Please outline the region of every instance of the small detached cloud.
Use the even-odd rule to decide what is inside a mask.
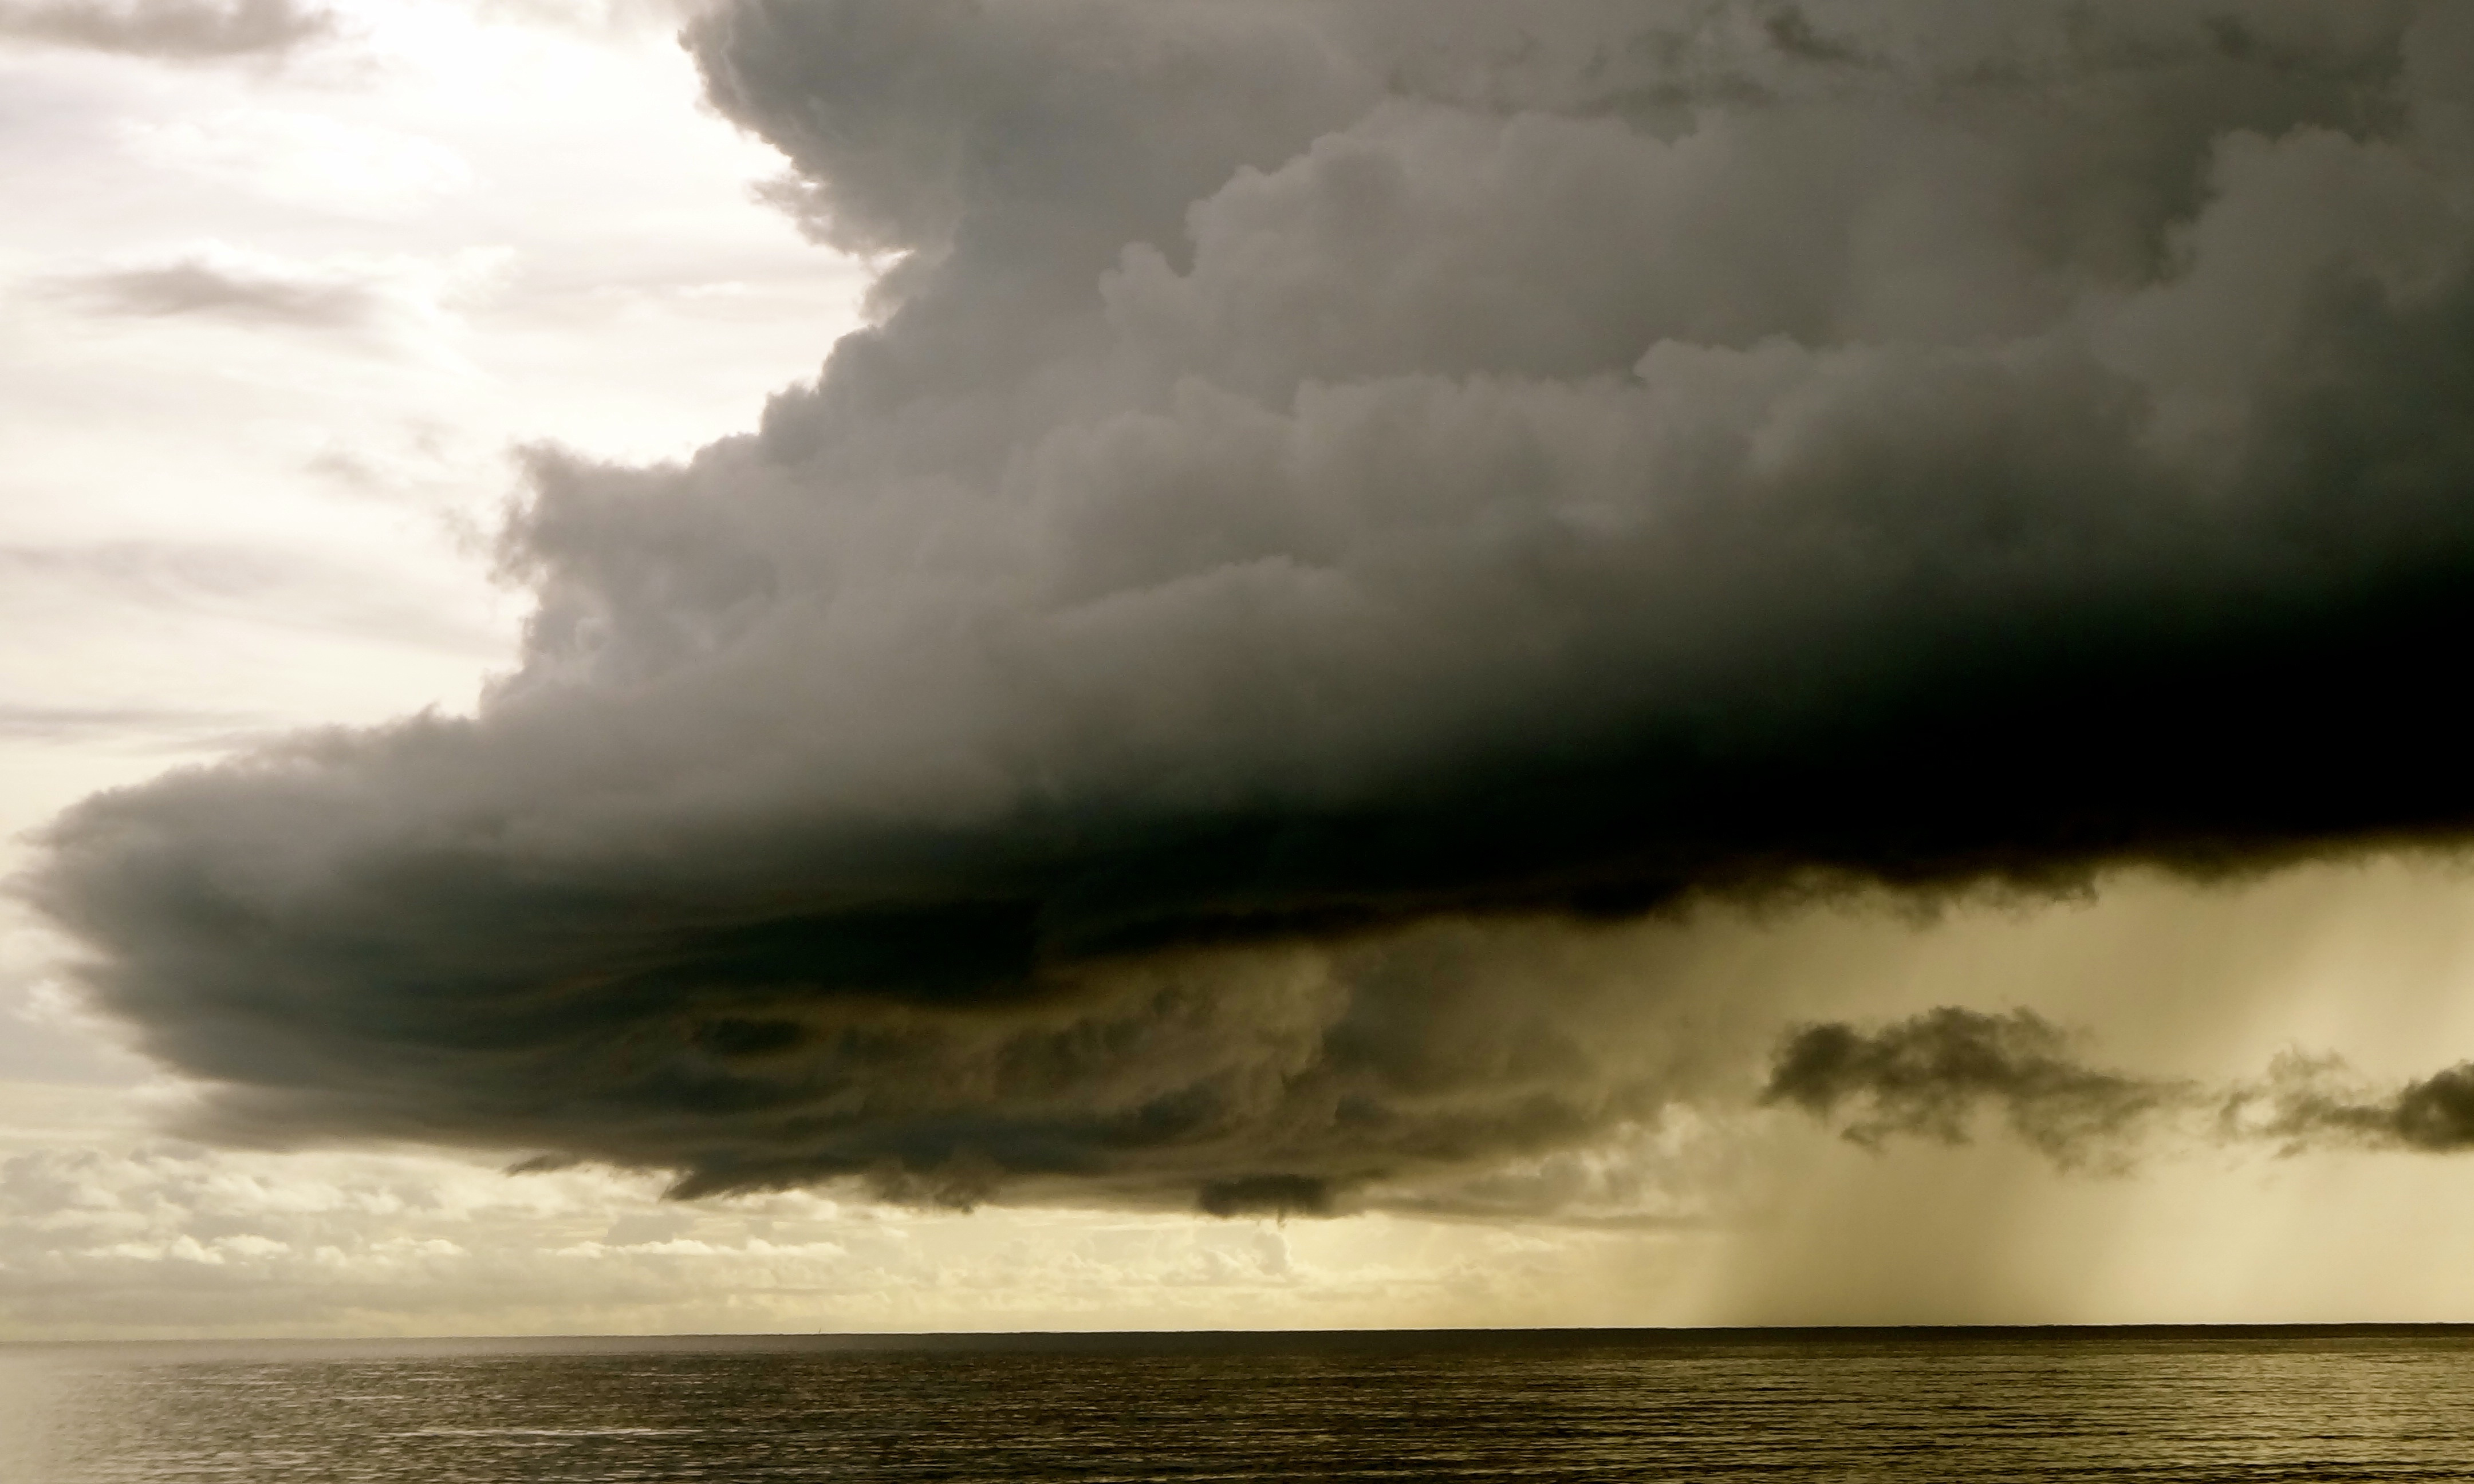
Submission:
[[[2271,1143],[2287,1154],[2347,1148],[2441,1154],[2474,1150],[2474,1061],[2385,1089],[2366,1083],[2336,1057],[2286,1053],[2261,1078],[2214,1088],[2195,1081],[2147,1077],[2095,1065],[2076,1056],[2067,1032],[2029,1010],[1995,1014],[1944,1006],[1873,1030],[1831,1021],[1799,1027],[1778,1044],[1761,1102],[1793,1107],[1836,1128],[1849,1140],[1876,1150],[1899,1137],[1966,1143],[1985,1114],[1998,1114],[2012,1132],[2063,1167],[2121,1168],[2143,1142],[2161,1137],[2235,1144]]]
[[[332,35],[337,27],[332,12],[287,0],[0,0],[0,36],[118,54],[182,61],[278,56]]]
[[[1794,1106],[1817,1117],[1837,1120],[1846,1138],[1875,1149],[1895,1136],[1963,1142],[1979,1109],[1998,1109],[2015,1133],[2059,1163],[2079,1163],[2127,1137],[2147,1119],[2187,1096],[2182,1084],[2144,1079],[2088,1065],[2073,1056],[2064,1031],[2027,1010],[1997,1016],[1945,1006],[1868,1034],[1844,1023],[1814,1024],[1796,1031],[1779,1048],[1762,1101]]]
[[[2465,1062],[2389,1090],[2367,1085],[2336,1058],[2289,1053],[2272,1065],[2265,1080],[2238,1089],[2223,1101],[2221,1126],[2233,1137],[2274,1141],[2289,1148],[2353,1147],[2443,1154],[2474,1151],[2474,1062]]]
[[[210,245],[67,279],[61,284],[94,313],[133,317],[204,316],[251,323],[319,328],[366,327],[380,318],[389,303],[384,276],[366,272],[336,272]]]
[[[442,361],[455,360],[450,342],[458,326],[455,305],[495,279],[509,256],[503,250],[474,250],[443,257],[352,254],[303,259],[209,241],[152,253],[132,255],[94,269],[57,275],[43,282],[55,299],[93,316],[128,320],[192,320],[238,326],[346,334],[378,347]]]

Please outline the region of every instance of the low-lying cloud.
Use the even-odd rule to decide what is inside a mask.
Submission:
[[[2292,1149],[2342,1146],[2450,1154],[2474,1148],[2474,1062],[2462,1063],[2389,1090],[2367,1087],[2336,1058],[2290,1055],[2277,1062],[2259,1085],[2236,1089],[2222,1103],[2222,1128],[2241,1137],[2274,1140]]]
[[[2214,1088],[2189,1080],[2142,1076],[2094,1065],[2074,1054],[2068,1033],[2031,1011],[1991,1013],[1944,1006],[1870,1031],[1842,1022],[1810,1023],[1794,1031],[1778,1045],[1761,1101],[1788,1105],[1836,1126],[1849,1139],[1876,1150],[1895,1137],[1967,1143],[1988,1112],[2059,1165],[2122,1167],[2147,1141],[2166,1137],[2276,1145],[2287,1153],[2341,1148],[2446,1153],[2474,1149],[2474,1061],[2392,1088],[2372,1088],[2334,1057],[2287,1053],[2256,1080]]]
[[[439,1138],[674,1171],[690,1193],[856,1177],[920,1199],[1063,1198],[1246,1210],[1336,1208],[1384,1181],[1544,1157],[1701,1094],[1710,1052],[1645,977],[1556,982],[1554,926],[1834,886],[2053,888],[2129,862],[2215,875],[2335,850],[2461,842],[2474,817],[2448,677],[2473,634],[2474,14],[2454,4],[1957,3],[1475,6],[1185,0],[732,0],[686,31],[714,105],[792,162],[775,196],[822,242],[884,255],[878,315],[743,435],[651,468],[542,450],[503,560],[540,597],[521,659],[475,714],[314,735],[87,802],[57,826],[34,897],[91,949],[85,982],[164,1061],[218,1087],[227,1130]],[[2042,1090],[2007,1106],[2039,1142],[2112,1126],[2137,1089],[2082,1079],[2018,1021],[1986,1043]],[[1936,1093],[1890,1091],[1880,1132],[1941,1128]],[[1878,1094],[1899,1060],[1843,1072]]]
[[[2089,1065],[2071,1055],[2067,1035],[2038,1015],[2023,1010],[1998,1015],[1943,1007],[1869,1034],[1838,1022],[1808,1025],[1793,1033],[1779,1048],[1762,1101],[1791,1104],[1819,1118],[1838,1118],[1845,1137],[1872,1148],[1898,1135],[1964,1142],[1980,1109],[1998,1108],[2017,1135],[2060,1163],[2073,1164],[2108,1151],[2152,1115],[2185,1101],[2190,1091],[2184,1084],[2139,1078]]]
[[[821,1328],[966,1327],[999,1315],[1013,1324],[1209,1323],[1215,1313],[1380,1315],[1385,1300],[1417,1313],[1419,1291],[1473,1304],[1538,1285],[1544,1263],[1535,1253],[1490,1251],[1483,1240],[1421,1267],[1366,1272],[1292,1253],[1287,1234],[1262,1222],[1201,1229],[1155,1224],[1121,1228],[1101,1240],[1025,1241],[932,1216],[918,1219],[792,1192],[684,1208],[657,1205],[660,1183],[584,1170],[510,1180],[468,1161],[397,1152],[272,1156],[156,1141],[113,1150],[49,1145],[0,1148],[0,1308],[13,1340],[126,1338],[155,1334],[711,1332],[733,1328],[809,1332]]]

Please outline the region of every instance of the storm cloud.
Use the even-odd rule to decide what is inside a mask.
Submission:
[[[227,1132],[437,1138],[675,1171],[688,1193],[860,1176],[911,1199],[1076,1198],[1240,1210],[1337,1209],[1378,1183],[1571,1146],[1706,1087],[1708,1053],[1641,975],[1559,974],[1554,926],[1841,887],[2052,889],[2131,863],[2219,875],[2331,851],[2462,842],[2474,812],[2454,699],[2474,601],[2474,12],[2452,3],[1552,3],[1529,6],[1157,0],[727,0],[685,33],[714,105],[791,162],[768,193],[823,243],[879,256],[875,317],[745,434],[650,468],[538,449],[502,561],[539,597],[520,659],[473,714],[321,733],[86,802],[56,826],[33,897],[89,948],[85,983],[163,1061],[217,1087]],[[2075,1080],[2028,1022],[1933,1030],[1939,1051],[1988,1050],[2043,1090],[2008,1106],[2039,1141],[2117,1117],[2135,1086]],[[1874,1069],[1885,1131],[1937,1128],[1947,1109]]]
[[[2062,1166],[2123,1166],[2142,1143],[2160,1137],[2277,1145],[2287,1154],[2341,1147],[2447,1154],[2474,1149],[2474,1063],[2463,1063],[2389,1089],[2369,1086],[2336,1057],[2287,1052],[2260,1078],[2216,1089],[2186,1079],[2139,1076],[2096,1065],[2078,1056],[2069,1033],[2029,1010],[1995,1014],[1947,1006],[1869,1031],[1840,1021],[1802,1025],[1778,1044],[1761,1102],[1787,1105],[1837,1126],[1846,1138],[1877,1150],[1894,1137],[1968,1143],[1985,1111],[1998,1112],[2010,1130]]]
[[[1943,1007],[1869,1034],[1840,1022],[1810,1025],[1794,1032],[1779,1048],[1762,1101],[1793,1105],[1817,1117],[1831,1118],[1852,1106],[1855,1114],[1840,1121],[1845,1137],[1875,1149],[1893,1136],[1928,1137],[1948,1143],[1965,1142],[1980,1107],[1998,1107],[2014,1132],[2059,1163],[2075,1164],[2106,1156],[2138,1132],[2150,1115],[2189,1100],[2188,1085],[2135,1077],[2087,1065],[2072,1055],[2065,1032],[2029,1011],[1998,1015]]]
[[[2390,1090],[2366,1087],[2337,1059],[2288,1054],[2258,1084],[2236,1089],[2222,1103],[2220,1127],[2231,1136],[2275,1141],[2291,1149],[2347,1146],[2428,1153],[2457,1153],[2474,1149],[2474,1063],[2462,1063]]]

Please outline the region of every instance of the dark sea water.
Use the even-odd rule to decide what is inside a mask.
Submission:
[[[2474,1480],[2474,1330],[2387,1328],[2332,1329],[1671,1331],[421,1342],[164,1346],[0,1346],[0,1478],[12,1484],[182,1481],[451,1484],[626,1480]]]

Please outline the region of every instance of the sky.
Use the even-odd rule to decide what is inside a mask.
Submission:
[[[0,1337],[1529,1325],[2474,1320],[2454,1236],[2474,1214],[2474,798],[2454,705],[2474,582],[2474,12],[2441,0],[715,0],[693,6],[452,0],[0,0]]]

